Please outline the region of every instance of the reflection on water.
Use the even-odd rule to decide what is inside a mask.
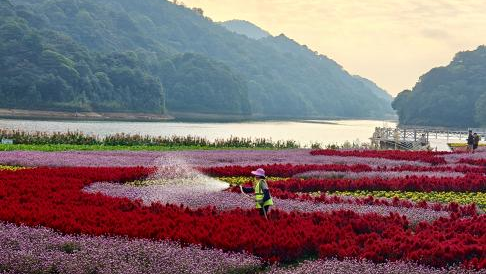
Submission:
[[[325,144],[330,144],[334,143],[341,144],[347,141],[355,141],[368,142],[374,131],[374,127],[396,127],[396,122],[369,120],[323,120],[301,121],[303,122],[288,121],[243,122],[235,123],[197,123],[175,122],[130,122],[108,121],[104,122],[96,121],[44,121],[0,119],[0,128],[19,129],[29,131],[42,131],[51,132],[58,131],[77,130],[88,134],[105,135],[118,133],[139,134],[155,136],[164,136],[177,135],[181,136],[190,135],[205,137],[211,140],[219,138],[227,138],[233,136],[259,138],[270,138],[274,140],[294,140],[306,146],[312,142],[319,142]]]

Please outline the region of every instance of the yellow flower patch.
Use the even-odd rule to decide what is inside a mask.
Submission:
[[[363,190],[359,191],[343,191],[327,193],[331,195],[336,195],[360,197],[367,197],[369,196],[385,198],[392,198],[407,199],[416,202],[424,201],[431,202],[449,203],[454,202],[460,204],[470,204],[475,203],[480,209],[486,210],[486,193],[482,192],[413,192],[391,191],[370,191]]]
[[[233,186],[238,185],[244,184],[251,181],[255,180],[254,177],[250,177],[243,176],[239,177],[225,177],[217,178],[218,180],[226,182]],[[275,181],[276,180],[283,180],[286,178],[276,177],[267,177],[267,180]]]
[[[25,169],[25,167],[12,166],[8,166],[0,165],[0,170],[7,170],[14,171],[18,170]]]

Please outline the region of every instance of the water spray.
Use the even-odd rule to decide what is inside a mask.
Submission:
[[[217,192],[222,191],[230,187],[229,183],[210,177],[197,170],[182,159],[178,158],[173,158],[169,159],[160,157],[155,162],[157,169],[157,171],[147,179],[155,184],[171,187],[177,187],[184,191],[197,192]]]

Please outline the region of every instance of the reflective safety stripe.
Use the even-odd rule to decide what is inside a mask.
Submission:
[[[262,180],[258,181],[255,187],[255,199],[257,202],[263,200],[264,196],[263,191],[261,187],[261,184]]]

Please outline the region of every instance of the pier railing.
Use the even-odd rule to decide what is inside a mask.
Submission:
[[[372,145],[377,148],[387,149],[394,148],[398,149],[417,150],[426,149],[429,143],[430,139],[440,139],[448,141],[450,140],[462,140],[467,138],[469,129],[483,137],[486,136],[486,128],[480,128],[458,129],[448,128],[412,126],[400,126],[396,128],[377,127],[371,138]]]

